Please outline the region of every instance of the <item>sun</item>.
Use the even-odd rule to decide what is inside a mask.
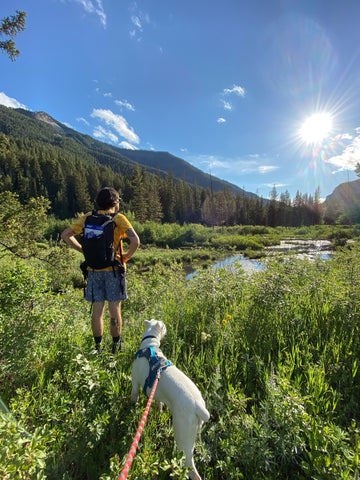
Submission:
[[[310,144],[314,144],[322,142],[325,138],[329,136],[332,128],[332,118],[331,114],[327,113],[317,113],[308,117],[304,122],[301,128],[299,133],[301,138],[305,143]]]

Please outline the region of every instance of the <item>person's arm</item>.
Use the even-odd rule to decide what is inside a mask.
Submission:
[[[138,236],[133,228],[129,228],[125,233],[130,242],[128,247],[127,252],[122,255],[123,261],[126,262],[131,258],[138,248],[140,244],[140,240]]]
[[[61,235],[61,237],[69,246],[82,253],[83,252],[81,244],[78,241],[75,237],[75,234],[71,227],[66,227],[68,228],[65,228]]]

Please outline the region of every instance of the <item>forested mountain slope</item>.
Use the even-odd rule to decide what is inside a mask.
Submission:
[[[246,202],[263,202],[255,195],[249,194],[228,183],[209,176],[182,160],[165,153],[138,151],[138,159],[146,165],[124,155],[129,151],[116,148],[79,133],[55,120],[44,112],[33,112],[0,106],[0,192],[7,191],[18,193],[21,203],[26,203],[31,197],[44,196],[50,200],[51,211],[56,217],[65,218],[73,217],[76,213],[91,210],[97,192],[102,186],[109,185],[119,190],[123,199],[123,211],[131,210],[139,221],[185,222],[219,224],[242,222],[244,212],[250,210]],[[236,207],[235,197],[240,197],[238,203],[243,203],[244,209]]]
[[[215,192],[226,188],[235,194],[240,193],[250,197],[257,197],[253,193],[245,192],[240,188],[226,181],[219,179],[201,171],[184,160],[166,152],[160,152],[140,150],[132,150],[122,149],[99,141],[87,135],[82,134],[57,121],[45,112],[33,112],[21,109],[12,109],[0,105],[0,131],[14,138],[31,140],[43,142],[61,148],[66,153],[75,154],[89,161],[96,161],[124,175],[131,173],[137,164],[145,166],[148,172],[166,176],[171,168],[175,180],[181,179],[190,184],[205,188],[212,187]]]
[[[244,224],[277,226],[282,225],[295,226],[317,224],[324,218],[326,222],[332,223],[341,220],[347,223],[360,223],[360,181],[340,185],[327,199],[325,204],[321,205],[308,195],[298,194],[295,200],[284,197],[267,200],[203,172],[182,159],[165,152],[120,149],[78,132],[57,121],[44,112],[34,112],[0,106],[0,191],[16,192],[23,204],[32,197],[43,196],[51,201],[51,213],[60,218],[73,217],[76,213],[91,210],[97,192],[102,186],[111,185],[121,192],[123,200],[122,208],[126,211],[131,210],[139,221],[204,223],[210,225],[223,225]]]
[[[349,182],[343,183],[336,187],[332,194],[326,197],[325,203],[327,215],[331,220],[333,218],[337,219],[341,217],[344,222],[360,223],[360,180],[356,180]]]

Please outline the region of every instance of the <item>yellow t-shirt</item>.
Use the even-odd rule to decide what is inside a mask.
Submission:
[[[114,245],[117,250],[120,244],[120,250],[122,253],[122,238],[127,236],[126,231],[133,228],[131,224],[125,216],[119,213],[114,216],[113,220],[115,224],[114,235]],[[84,222],[87,217],[93,213],[88,211],[88,213],[78,218],[70,227],[76,235],[82,234]],[[109,212],[104,210],[98,210],[97,212],[101,214],[109,214]],[[121,262],[121,256],[118,250],[117,257],[118,261]],[[112,270],[112,267],[108,267],[100,270]],[[124,261],[124,266],[126,270],[126,264]]]

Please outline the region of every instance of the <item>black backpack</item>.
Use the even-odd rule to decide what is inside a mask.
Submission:
[[[115,224],[113,220],[116,213],[110,214],[101,214],[94,210],[91,215],[88,215],[85,221],[81,238],[81,242],[85,259],[85,264],[91,268],[96,269],[103,269],[112,266],[122,266],[116,259],[116,252],[120,247],[120,243],[115,249],[114,242],[114,234]]]

